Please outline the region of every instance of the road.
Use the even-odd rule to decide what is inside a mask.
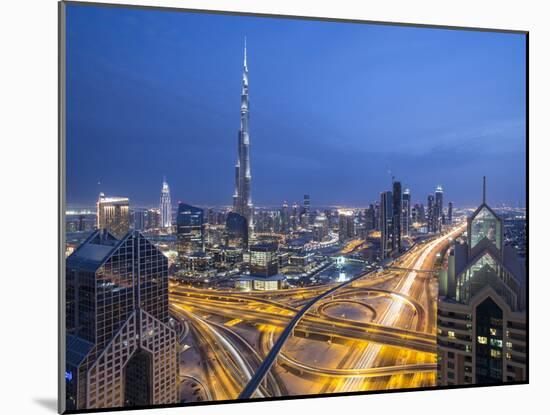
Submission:
[[[246,293],[230,290],[209,290],[170,284],[170,307],[189,323],[193,332],[210,358],[211,373],[205,383],[216,390],[216,399],[229,399],[300,394],[300,388],[285,384],[290,372],[295,376],[303,375],[321,385],[317,393],[342,392],[435,385],[436,286],[433,277],[437,254],[447,246],[449,241],[465,230],[463,224],[451,232],[413,247],[383,270],[363,274],[343,283],[268,292],[254,292]],[[313,353],[298,356],[286,344],[299,342],[310,344],[325,342],[332,351],[331,343],[353,345],[336,354],[331,365],[319,365]],[[352,318],[354,313],[359,314],[369,309],[369,318]],[[236,332],[246,330],[257,335],[245,338]],[[341,315],[329,310],[346,310]]]

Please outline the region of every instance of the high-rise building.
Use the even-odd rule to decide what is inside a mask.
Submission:
[[[354,212],[350,210],[339,210],[338,213],[338,221],[339,237],[339,241],[342,242],[351,239],[355,237],[355,223]]]
[[[249,86],[247,60],[247,55],[246,40],[245,40],[242,84],[240,117],[240,128],[238,134],[238,156],[235,168],[235,190],[233,198],[233,210],[247,219],[249,228],[253,230],[253,207],[251,195],[251,179],[250,156],[249,115],[249,101],[248,90]]]
[[[149,230],[153,229],[157,229],[159,228],[161,223],[160,218],[160,210],[157,208],[150,208],[145,211],[145,228]]]
[[[453,222],[453,203],[451,202],[448,203],[447,220],[449,224],[452,224]]]
[[[403,203],[402,210],[402,231],[403,235],[409,235],[410,231],[411,215],[411,197],[409,189],[405,189],[403,193],[402,202]]]
[[[376,228],[376,217],[375,208],[374,204],[370,204],[368,208],[365,211],[365,228],[366,232],[368,232]]]
[[[441,185],[438,185],[435,190],[434,221],[434,232],[441,232],[441,225],[444,220],[443,197],[443,189]]]
[[[392,250],[391,237],[393,231],[392,228],[393,200],[391,191],[386,191],[381,193],[380,208],[380,225],[379,225],[381,234],[380,245],[380,257],[383,259],[387,258],[390,254]]]
[[[484,182],[483,202],[467,220],[467,242],[454,242],[448,261],[448,271],[440,274],[437,341],[438,347],[438,384],[443,385],[486,384],[526,380],[527,338],[526,313],[526,263],[518,256],[515,247],[504,244],[503,221],[486,203]]]
[[[282,206],[281,210],[280,211],[281,227],[281,231],[284,233],[288,232],[290,228],[290,215],[288,205],[286,201],[285,201]]]
[[[145,211],[143,210],[134,210],[133,213],[133,229],[138,231],[142,231],[145,230],[146,226],[145,217]]]
[[[181,261],[186,256],[199,252],[204,251],[205,232],[204,219],[204,214],[203,209],[183,203],[179,203],[176,221],[177,225],[177,247],[178,255]]]
[[[305,194],[303,199],[303,203],[304,213],[303,211],[304,221],[306,228],[311,222],[311,203],[310,196],[309,194]]]
[[[178,403],[177,364],[177,336],[171,326],[168,310],[168,260],[159,250],[137,231],[130,232],[120,239],[107,230],[97,230],[67,258],[66,297],[66,376],[67,408],[77,410]]]
[[[160,226],[164,229],[169,232],[172,226],[172,209],[170,192],[169,185],[164,178],[161,192],[160,203]]]
[[[323,214],[320,214],[315,217],[313,228],[313,237],[315,241],[320,242],[328,235],[329,229],[327,217]]]
[[[226,223],[226,245],[233,248],[248,249],[248,226],[246,218],[234,212],[230,212],[227,216]]]
[[[396,252],[401,252],[402,221],[402,196],[401,183],[398,181],[393,181],[393,191],[392,195],[393,199],[393,203],[392,208],[393,208],[392,219],[392,250]]]
[[[427,228],[428,232],[435,232],[436,227],[435,224],[436,220],[435,219],[437,216],[435,210],[434,196],[435,195],[432,194],[428,195],[427,206]]]
[[[278,272],[278,248],[276,244],[258,244],[250,247],[250,274],[256,276],[268,277],[276,275]]]
[[[129,230],[129,199],[125,197],[106,197],[104,193],[100,193],[97,203],[97,228],[109,230],[115,237],[120,238],[124,236]]]

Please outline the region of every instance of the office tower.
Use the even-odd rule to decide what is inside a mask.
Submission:
[[[428,232],[435,232],[435,221],[436,215],[434,201],[434,196],[435,195],[431,194],[428,196],[427,207],[427,228]]]
[[[484,180],[483,202],[467,220],[467,239],[465,243],[455,242],[448,260],[448,271],[440,274],[440,296],[438,304],[438,381],[439,385],[486,384],[526,380],[527,341],[526,312],[526,264],[512,245],[504,245],[503,220],[486,204]]]
[[[409,234],[411,218],[411,197],[409,189],[405,189],[403,193],[402,201],[403,205],[402,206],[402,234],[408,236]]]
[[[396,252],[401,252],[402,221],[402,198],[401,183],[398,181],[393,181],[393,191],[392,195],[393,199],[392,228],[392,250]]]
[[[381,234],[380,245],[380,256],[382,260],[388,257],[392,250],[392,245],[390,240],[392,233],[392,222],[393,204],[392,191],[386,191],[381,193],[380,208],[379,207],[380,215],[380,224],[379,226]]]
[[[339,237],[339,241],[342,242],[351,239],[355,237],[355,223],[354,212],[350,210],[339,210],[338,213],[338,221]]]
[[[233,208],[234,212],[239,214],[247,219],[249,228],[253,230],[253,206],[251,196],[251,179],[250,158],[249,113],[248,78],[247,56],[246,40],[245,40],[242,84],[240,117],[240,128],[238,134],[238,157],[235,169],[235,192],[233,198]]]
[[[217,223],[217,216],[215,211],[211,208],[210,207],[207,211],[207,223],[210,225],[216,225]]]
[[[367,232],[372,230],[376,228],[375,208],[374,204],[370,204],[368,208],[365,211],[365,229]]]
[[[420,223],[425,223],[426,221],[426,214],[425,209],[423,204],[421,204],[419,205],[418,214],[418,218]]]
[[[453,220],[453,203],[451,202],[448,203],[447,220],[448,224],[451,224],[452,226]]]
[[[169,185],[164,178],[161,192],[160,203],[160,227],[169,232],[171,231],[172,223],[172,209],[170,192]]]
[[[204,214],[202,209],[183,203],[179,203],[176,221],[177,225],[177,246],[178,256],[181,262],[185,256],[199,252],[204,251],[205,228],[204,225]]]
[[[133,229],[138,231],[142,231],[145,230],[146,224],[145,219],[146,219],[144,210],[135,210],[133,213]]]
[[[329,227],[327,218],[324,214],[320,214],[315,217],[313,228],[313,237],[315,241],[320,242],[324,240],[328,235],[329,231]]]
[[[375,218],[375,230],[380,230],[380,205],[379,201],[376,201],[374,206]]]
[[[226,245],[233,248],[248,249],[248,226],[247,221],[245,217],[234,212],[230,212],[227,216],[226,223]]]
[[[444,214],[443,209],[443,190],[442,186],[438,185],[435,192],[435,204],[434,221],[435,219],[434,228],[434,232],[440,232],[441,230],[442,219]]]
[[[147,209],[145,213],[145,221],[146,229],[157,229],[159,228],[161,223],[160,214],[160,210],[157,208],[150,208],[152,209]]]
[[[309,226],[311,222],[311,203],[310,196],[309,194],[305,194],[303,199],[304,217],[305,227]]]
[[[178,403],[177,364],[177,333],[171,328],[168,310],[168,260],[159,250],[137,231],[128,232],[121,240],[106,230],[97,230],[67,258],[66,297],[66,374],[67,408],[76,410]]]
[[[129,199],[124,197],[106,197],[104,193],[100,193],[97,203],[97,228],[109,230],[116,238],[122,238],[129,230]]]
[[[290,225],[292,230],[297,230],[299,221],[299,207],[297,203],[294,203],[292,207],[290,219]]]
[[[276,244],[258,244],[250,247],[250,274],[256,276],[269,277],[278,274],[278,248]]]
[[[281,231],[286,234],[289,230],[290,226],[290,216],[287,202],[285,201],[282,206],[281,211],[280,209],[281,225]]]

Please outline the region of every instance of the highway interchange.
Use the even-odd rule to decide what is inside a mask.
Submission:
[[[463,224],[446,233],[415,245],[384,269],[363,273],[344,283],[271,291],[250,291],[199,289],[173,282],[170,286],[171,313],[190,327],[182,342],[182,359],[191,347],[200,356],[193,362],[184,359],[180,372],[191,371],[206,389],[203,394],[213,400],[222,400],[374,390],[434,386],[436,381],[436,324],[437,286],[434,269],[438,255],[447,248],[450,241],[464,231]]]

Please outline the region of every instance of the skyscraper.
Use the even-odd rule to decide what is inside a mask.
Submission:
[[[160,226],[167,231],[171,231],[172,221],[172,211],[170,191],[169,186],[164,178],[161,192],[160,203]]]
[[[247,219],[249,228],[253,230],[253,208],[251,196],[251,180],[250,157],[249,114],[248,77],[247,56],[246,39],[245,41],[241,99],[240,120],[240,128],[238,134],[238,157],[235,169],[235,190],[233,198],[233,210]]]
[[[178,212],[176,220],[177,224],[177,249],[180,262],[184,259],[184,257],[204,250],[205,233],[204,220],[204,214],[203,209],[183,203],[179,203],[178,208]]]
[[[97,228],[109,230],[116,238],[122,238],[129,230],[129,199],[124,197],[106,197],[104,193],[100,193],[97,203]]]
[[[435,220],[436,216],[434,200],[434,196],[435,195],[432,194],[428,195],[427,206],[427,228],[428,232],[435,232]]]
[[[402,196],[401,183],[398,181],[393,181],[393,202],[392,225],[392,250],[397,252],[401,251],[402,222]]]
[[[309,194],[305,194],[304,196],[303,203],[303,207],[304,209],[303,214],[305,227],[308,227],[311,222],[311,213],[310,209],[311,209],[310,203],[311,203]]]
[[[405,189],[403,193],[402,202],[403,203],[402,210],[402,231],[403,235],[409,235],[410,226],[411,218],[411,197],[409,189]]]
[[[438,385],[486,384],[525,380],[527,376],[527,337],[526,314],[527,301],[526,292],[527,279],[525,262],[518,255],[514,246],[504,244],[503,220],[486,204],[484,182],[483,202],[467,220],[467,243],[456,241],[449,255],[447,272],[441,273],[439,287],[437,347],[438,357]]]
[[[119,239],[107,230],[97,230],[67,258],[66,299],[66,374],[67,408],[76,410],[130,406],[156,405],[178,402],[177,365],[177,344],[176,333],[170,326],[168,310],[168,259],[139,232],[133,231]]]
[[[355,230],[354,215],[353,211],[349,210],[341,210],[338,212],[339,228],[339,241],[342,242],[351,239],[355,237]]]
[[[447,217],[448,223],[452,225],[453,221],[453,203],[451,202],[448,203],[448,208]]]
[[[386,191],[381,193],[381,197],[379,210],[380,228],[381,235],[380,246],[380,256],[383,260],[391,254],[392,246],[390,240],[392,233],[392,218],[393,208],[392,191]]]
[[[435,193],[434,222],[434,232],[441,232],[441,225],[444,220],[443,201],[443,189],[441,185],[437,185]]]
[[[372,230],[376,228],[376,219],[375,208],[374,204],[370,204],[368,208],[365,211],[365,229],[367,232]]]
[[[225,235],[226,239],[226,244],[230,247],[244,249],[248,249],[248,227],[246,219],[242,216],[235,212],[231,212],[227,215],[226,224],[226,231]]]

